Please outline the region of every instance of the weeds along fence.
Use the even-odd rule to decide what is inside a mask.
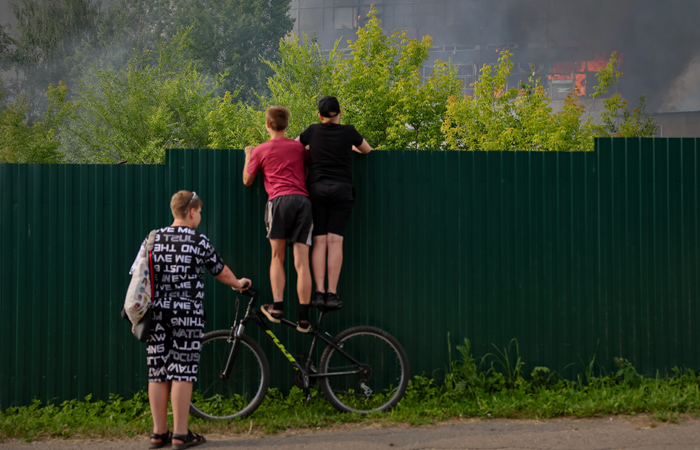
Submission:
[[[594,360],[602,371],[611,371],[614,357],[625,357],[645,376],[677,367],[699,368],[698,344],[699,216],[698,139],[604,139],[589,153],[379,151],[354,158],[356,205],[345,242],[345,261],[339,290],[346,307],[327,318],[331,332],[353,325],[370,324],[384,328],[399,338],[408,352],[413,372],[440,379],[449,363],[449,349],[469,338],[476,358],[503,349],[515,337],[526,374],[541,365],[572,377]],[[237,275],[250,277],[269,300],[269,250],[262,220],[265,192],[260,178],[248,189],[241,183],[243,152],[235,150],[171,150],[162,166],[116,165],[0,165],[0,316],[4,320],[0,332],[0,407],[28,404],[34,399],[50,402],[87,396],[105,399],[112,393],[128,396],[146,387],[145,350],[119,315],[129,278],[127,273],[141,241],[151,228],[170,225],[169,197],[179,189],[195,190],[205,203],[201,227]],[[236,294],[206,275],[207,330],[229,327],[235,316]],[[263,340],[271,360],[274,386],[291,387],[291,369]],[[305,347],[307,336],[274,326],[292,353]],[[287,315],[296,316],[295,274],[288,255]]]

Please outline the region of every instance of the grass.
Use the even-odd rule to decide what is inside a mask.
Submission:
[[[524,374],[516,342],[477,361],[471,354],[470,343],[465,339],[463,344],[457,346],[460,357],[451,362],[441,383],[424,376],[413,376],[403,400],[392,411],[363,417],[338,412],[325,400],[320,392],[314,391],[312,405],[304,406],[304,393],[295,387],[286,396],[276,389],[271,389],[261,407],[250,417],[226,422],[212,422],[191,417],[192,429],[202,433],[236,434],[241,433],[269,434],[292,429],[315,429],[355,423],[422,425],[456,418],[487,418],[542,419],[561,417],[595,417],[618,414],[627,415],[646,414],[659,422],[679,423],[681,415],[700,416],[700,371],[676,369],[664,377],[648,378],[640,376],[629,362],[621,358],[614,360],[618,371],[603,376],[595,374],[595,364],[591,363],[577,380],[567,380],[545,367],[537,367],[528,375]],[[108,439],[147,434],[151,433],[151,419],[147,395],[142,391],[129,400],[113,395],[107,402],[94,400],[89,396],[82,400],[70,400],[57,405],[43,405],[36,400],[31,406],[8,408],[0,412],[0,442],[15,439],[26,441],[47,438],[87,437]]]

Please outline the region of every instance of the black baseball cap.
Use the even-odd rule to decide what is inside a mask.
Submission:
[[[338,101],[336,97],[330,96],[324,96],[319,100],[318,105],[319,114],[324,117],[331,118],[337,116],[340,112],[340,107]]]

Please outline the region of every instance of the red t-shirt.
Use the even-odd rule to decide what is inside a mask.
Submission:
[[[308,196],[305,179],[305,166],[309,165],[310,157],[305,148],[301,143],[286,137],[279,137],[259,145],[253,150],[247,170],[248,174],[255,175],[262,172],[264,179],[264,184],[269,200],[279,196],[296,194]]]

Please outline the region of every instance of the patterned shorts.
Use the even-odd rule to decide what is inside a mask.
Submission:
[[[166,310],[152,308],[152,327],[151,334],[147,347],[148,382],[160,382],[179,381],[196,382],[205,318],[203,309],[199,308],[192,311],[178,310]]]

